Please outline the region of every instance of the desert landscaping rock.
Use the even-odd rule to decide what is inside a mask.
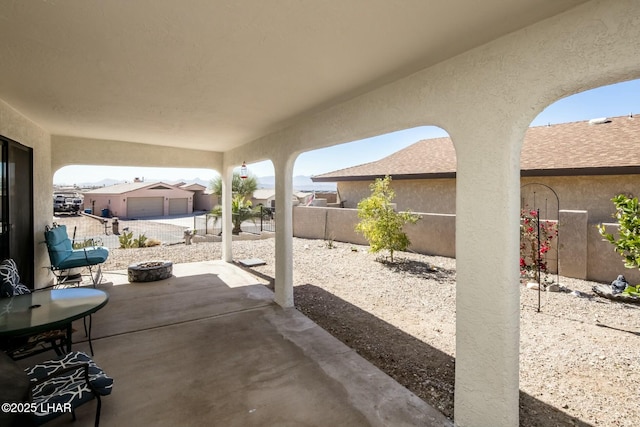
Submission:
[[[293,238],[293,276],[296,307],[317,323],[434,407],[452,418],[453,410],[456,329],[455,324],[455,259],[398,252],[399,263],[393,264],[376,261],[377,256],[368,252],[367,247],[353,244]],[[560,293],[543,292],[541,312],[537,313],[538,291],[520,287],[520,424],[527,427],[548,426],[640,426],[640,406],[635,398],[640,394],[640,305],[613,301],[595,295],[591,288],[598,283],[560,277]],[[221,259],[221,244],[217,242],[197,242],[191,245],[182,244],[138,249],[112,249],[103,271],[124,270],[133,263],[157,259],[168,259],[180,263]],[[265,260],[267,264],[248,270],[256,273],[256,280],[270,287],[275,276],[274,239],[232,242],[234,260],[257,258]],[[77,225],[82,235],[97,236],[104,230],[99,222],[80,216],[55,220],[72,228]],[[154,223],[143,221],[128,224],[132,231],[155,237]]]
[[[293,238],[294,290],[296,308],[448,417],[453,417],[456,319],[455,259],[408,253],[397,253],[398,263],[377,262],[377,255],[369,253],[367,247],[334,241],[331,249],[325,241]],[[542,294],[541,312],[537,314],[538,291],[520,287],[520,402],[521,426],[617,426],[640,426],[640,404],[632,398],[640,395],[640,306],[611,301],[597,296],[590,289],[597,283],[560,277],[561,292]],[[175,263],[221,259],[221,243],[201,243],[138,249],[112,250],[104,271],[123,270],[131,263],[152,259],[170,259]],[[233,259],[258,258],[266,261],[266,265],[252,268],[257,280],[269,286],[275,276],[274,239],[233,242]]]

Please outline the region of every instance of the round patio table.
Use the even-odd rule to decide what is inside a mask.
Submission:
[[[10,298],[0,299],[0,336],[11,337],[28,336],[51,330],[66,328],[66,337],[67,351],[71,352],[72,336],[72,321],[89,316],[89,326],[87,335],[92,355],[93,351],[91,340],[91,314],[97,311],[106,305],[108,301],[108,294],[101,290],[90,288],[69,288],[67,289],[37,290],[29,294],[15,296]]]

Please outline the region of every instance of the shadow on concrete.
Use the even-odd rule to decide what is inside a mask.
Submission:
[[[185,277],[178,270],[188,268],[188,264],[174,265],[174,276],[160,281],[115,285],[111,283],[104,283],[98,286],[109,294],[109,301],[105,307],[93,315],[92,339],[98,339],[209,318],[242,310],[254,309],[272,304],[272,295],[261,284],[255,284],[238,287],[229,286],[221,275],[209,272],[195,273]],[[77,320],[74,326],[78,332],[74,336],[74,342],[85,342],[83,322]],[[204,262],[202,268],[208,268]]]
[[[442,414],[411,393],[295,309],[282,309],[273,302],[273,293],[242,270],[222,261],[174,264],[174,277],[160,281],[126,284],[126,277],[109,273],[112,282],[98,286],[109,293],[109,303],[93,315],[94,360],[114,379],[114,392],[103,399],[101,426],[214,426],[237,427],[264,426],[354,426],[448,426],[453,426]],[[75,427],[93,426],[96,403],[91,401],[76,411]],[[80,320],[74,339],[74,350],[87,351]],[[48,426],[70,426],[71,414],[63,414]],[[21,367],[31,366],[36,360],[25,360]],[[52,357],[43,353],[39,361]]]
[[[352,304],[314,285],[307,284],[294,287],[294,297],[296,308],[316,323],[377,367],[448,417],[453,418],[455,371],[455,358],[431,346]],[[520,396],[520,426],[532,427],[567,426],[591,427],[591,425],[573,417],[521,391]],[[416,376],[421,378],[416,382]]]
[[[237,267],[268,282],[265,286],[271,290],[271,291],[275,291],[275,279],[268,275],[260,272],[256,270],[249,266],[244,266],[239,262],[234,260],[233,264]]]

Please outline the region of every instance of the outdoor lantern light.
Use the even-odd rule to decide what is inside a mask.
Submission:
[[[245,162],[243,161],[242,165],[240,169],[240,178],[242,179],[246,179],[248,176],[248,170]]]

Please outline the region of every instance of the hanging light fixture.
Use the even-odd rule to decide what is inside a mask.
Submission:
[[[240,169],[240,178],[242,179],[246,179],[248,176],[248,170],[245,162],[243,160],[243,162]]]

